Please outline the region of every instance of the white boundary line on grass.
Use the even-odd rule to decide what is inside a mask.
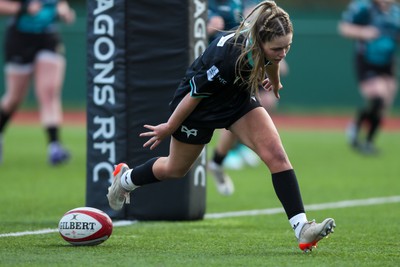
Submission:
[[[0,234],[0,238],[3,237],[14,237],[30,235],[34,235],[47,234],[51,233],[58,232],[58,229],[52,229],[48,228],[48,229],[37,230],[33,231],[28,231],[18,232],[12,233]],[[126,226],[134,224],[138,222],[139,221],[134,221],[123,220],[119,221],[113,222],[113,226],[115,227]]]
[[[363,206],[367,206],[400,202],[400,196],[392,196],[390,197],[374,198],[354,200],[348,200],[336,202],[307,205],[304,207],[308,211],[312,211],[330,209],[345,208]],[[280,213],[284,213],[283,208],[271,208],[273,209],[253,210],[231,212],[217,213],[205,214],[204,219],[216,219],[233,217],[250,216],[267,215],[271,215]],[[58,229],[44,229],[40,230],[0,234],[0,238],[5,237],[14,237],[30,235],[34,235],[47,234],[51,233],[58,232]],[[114,227],[128,226],[139,222],[135,220],[133,221],[123,220],[121,221],[117,221],[113,223]]]

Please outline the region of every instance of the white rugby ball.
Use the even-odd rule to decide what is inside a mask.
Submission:
[[[97,245],[102,243],[110,237],[112,233],[113,227],[111,218],[104,212],[96,208],[84,207],[79,207],[66,212],[62,217],[59,223],[59,232],[63,239],[73,245]]]

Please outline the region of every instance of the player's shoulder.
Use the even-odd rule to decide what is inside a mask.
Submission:
[[[227,59],[228,56],[234,56],[242,45],[243,41],[243,39],[240,35],[237,39],[235,36],[235,33],[229,33],[215,39],[209,46],[207,49],[208,54],[211,54],[212,56],[217,58],[220,57]]]
[[[349,3],[349,4],[347,9],[343,12],[342,17],[343,20],[346,21],[353,23],[362,24],[368,24],[370,20],[372,7],[372,1],[368,0],[354,0]]]
[[[396,14],[396,15],[400,14],[400,3],[396,2],[394,4],[393,2],[392,9]]]
[[[351,10],[361,12],[359,13],[366,12],[370,12],[368,11],[372,9],[373,4],[371,0],[353,0],[352,2],[351,0],[349,7]]]

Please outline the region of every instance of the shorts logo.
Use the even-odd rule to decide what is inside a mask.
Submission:
[[[181,129],[181,133],[182,132],[186,133],[188,139],[191,136],[189,135],[197,136],[197,131],[199,130],[195,129],[188,129],[186,126],[182,125]]]
[[[209,69],[207,71],[207,77],[208,81],[213,81],[215,76],[219,73],[219,69],[214,65]]]

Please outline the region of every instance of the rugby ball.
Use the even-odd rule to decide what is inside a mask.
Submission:
[[[87,246],[100,244],[107,240],[112,234],[113,227],[111,218],[104,212],[98,209],[89,207],[79,207],[69,211],[64,214],[59,222],[58,230],[63,239],[73,245],[85,245]]]

